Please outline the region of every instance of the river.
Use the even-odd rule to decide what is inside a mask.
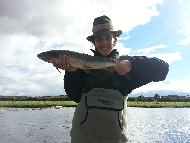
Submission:
[[[70,137],[69,133],[72,125],[72,120],[75,108],[63,108],[61,109],[53,109],[33,110],[11,111],[0,111],[0,143],[70,143]],[[148,108],[128,107],[128,135],[129,141],[126,143],[190,143],[190,108]]]

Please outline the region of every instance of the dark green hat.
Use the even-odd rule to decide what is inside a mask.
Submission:
[[[114,31],[111,19],[107,16],[103,15],[103,16],[98,17],[94,19],[92,33],[93,31],[93,35],[87,37],[87,40],[93,42],[95,36],[106,34],[111,33],[113,33],[114,36],[119,37],[122,33],[122,31],[121,30],[115,31]]]

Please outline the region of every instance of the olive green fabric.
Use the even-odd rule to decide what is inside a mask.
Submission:
[[[123,96],[119,91],[110,89],[98,88],[93,88],[90,92],[86,93],[83,93],[80,102],[77,107],[75,111],[72,123],[71,136],[71,143],[123,143],[127,142],[127,96]]]

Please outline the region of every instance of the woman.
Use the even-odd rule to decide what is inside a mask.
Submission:
[[[75,111],[72,124],[71,137],[71,143],[123,143],[127,141],[127,121],[126,117],[127,101],[127,95],[131,93],[133,90],[151,82],[156,82],[161,81],[165,79],[168,72],[169,67],[167,63],[163,61],[156,58],[148,58],[144,56],[120,56],[116,49],[112,49],[117,45],[117,37],[121,36],[122,30],[114,31],[113,26],[110,18],[104,15],[99,17],[95,18],[93,24],[93,35],[87,37],[87,40],[93,43],[95,47],[95,50],[92,50],[95,56],[105,57],[114,59],[121,62],[115,67],[115,72],[110,72],[103,69],[91,70],[91,74],[87,73],[80,69],[77,70],[70,66],[69,61],[69,57],[66,55],[63,56],[62,61],[59,57],[58,64],[53,61],[53,66],[65,70],[65,76],[64,80],[65,90],[70,99],[78,103],[79,103]]]

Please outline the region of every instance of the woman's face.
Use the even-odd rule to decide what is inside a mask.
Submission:
[[[113,39],[114,41],[113,36],[113,34],[111,33],[103,35],[99,36],[96,36],[95,39],[94,44],[96,48],[101,55],[106,56],[110,54],[113,48]]]

